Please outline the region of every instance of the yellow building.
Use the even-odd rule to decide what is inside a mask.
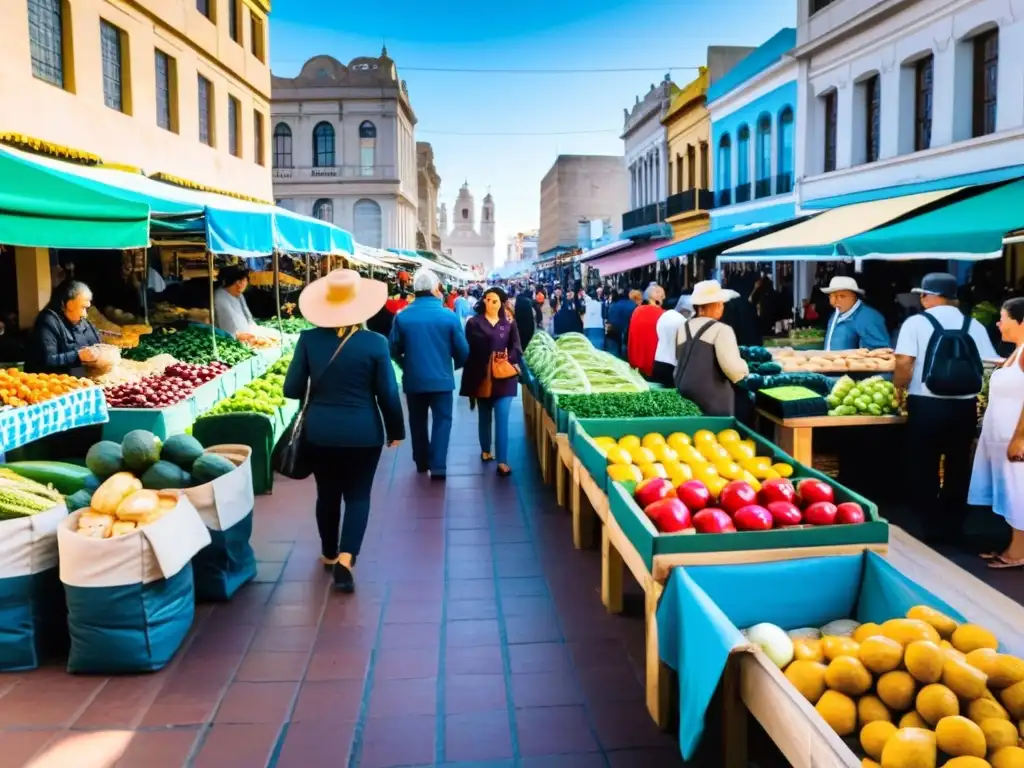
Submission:
[[[201,185],[266,200],[272,199],[272,179],[269,166],[270,72],[268,62],[268,0],[0,0],[4,37],[0,52],[0,134],[18,134],[98,156],[103,162],[138,167],[149,175],[161,173]]]
[[[711,155],[709,151],[710,117],[706,107],[706,94],[709,82],[707,68],[701,67],[698,77],[680,90],[673,100],[662,122],[666,127],[669,162],[669,195],[666,206],[666,221],[671,224],[675,241],[688,238],[708,230],[710,226],[710,209],[713,205],[713,194],[710,190],[711,168]]]

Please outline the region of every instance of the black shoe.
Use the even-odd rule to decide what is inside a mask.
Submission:
[[[431,472],[430,479],[433,481],[437,481],[442,482],[446,481],[446,474],[440,473],[435,473]]]
[[[332,558],[328,558],[325,556],[321,556],[320,561],[324,568],[328,573],[332,572],[334,566],[337,560],[337,554]]]
[[[352,571],[348,568],[339,562],[334,564],[333,569],[333,575],[334,587],[337,591],[345,593],[350,593],[354,592],[354,577]]]
[[[417,465],[416,470],[418,474],[425,474],[429,471],[427,466]]]

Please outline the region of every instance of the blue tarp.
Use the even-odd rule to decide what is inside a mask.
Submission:
[[[772,227],[780,227],[781,222],[769,223],[765,222],[713,229],[686,239],[672,243],[656,250],[657,259],[662,260],[689,255],[719,245],[731,245],[735,242],[745,238],[750,238]]]

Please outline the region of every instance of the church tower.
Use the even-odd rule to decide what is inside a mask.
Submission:
[[[467,181],[461,187],[454,207],[453,216],[453,226],[455,230],[475,232],[475,202]]]
[[[480,232],[481,236],[487,240],[494,241],[495,235],[494,201],[490,192],[488,192],[484,199],[482,207],[482,218]]]

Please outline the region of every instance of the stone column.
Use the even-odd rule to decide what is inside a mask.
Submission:
[[[14,253],[16,272],[19,326],[22,330],[32,328],[37,315],[48,302],[52,291],[49,250],[44,248],[15,247]]]

